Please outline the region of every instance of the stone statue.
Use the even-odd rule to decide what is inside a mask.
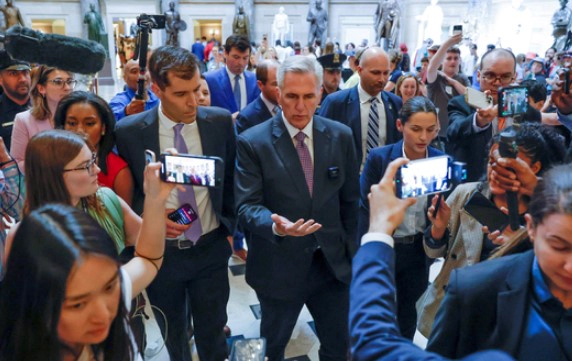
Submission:
[[[233,23],[233,34],[240,35],[245,35],[250,41],[250,24],[249,20],[248,15],[245,14],[243,6],[240,6],[237,13],[234,18]]]
[[[443,12],[440,6],[437,4],[439,0],[431,0],[431,4],[427,6],[422,15],[417,17],[417,20],[420,22],[419,27],[419,33],[418,35],[419,39],[425,39],[429,38],[433,39],[435,43],[440,44],[442,35]]]
[[[315,8],[310,8],[307,16],[307,20],[310,24],[309,34],[308,39],[308,44],[313,44],[315,40],[320,40],[323,46],[326,42],[326,35],[327,23],[328,17],[327,10],[322,8],[322,0],[315,0]]]
[[[179,46],[179,32],[187,30],[187,25],[185,21],[181,20],[180,14],[175,8],[175,3],[171,1],[169,4],[169,9],[164,13],[166,22],[165,23],[165,28],[167,35],[166,45]]]
[[[273,40],[280,40],[282,44],[285,44],[285,37],[290,31],[290,25],[287,14],[285,14],[285,10],[283,6],[280,6],[279,11],[274,17],[274,20],[272,26]]]
[[[20,12],[19,8],[13,5],[13,0],[6,0],[6,6],[0,7],[0,11],[4,14],[6,29],[11,27],[15,25],[20,25],[24,28],[26,26],[22,16]]]
[[[376,34],[376,44],[382,47],[386,50],[395,48],[398,43],[398,39],[400,24],[400,9],[397,0],[381,0],[378,4],[375,14],[374,27]]]
[[[572,18],[572,11],[567,7],[568,0],[560,0],[560,9],[556,11],[553,15],[551,23],[553,27],[553,32],[554,40],[553,47],[559,52],[567,50],[566,45],[567,41],[569,37],[568,32],[568,27]]]
[[[100,14],[96,11],[94,2],[89,4],[90,10],[84,16],[83,24],[87,24],[88,34],[88,39],[95,41],[103,45],[107,49],[106,38],[106,33],[102,18],[101,18]]]

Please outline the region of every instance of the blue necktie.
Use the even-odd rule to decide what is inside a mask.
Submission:
[[[178,195],[180,206],[186,203],[190,204],[197,214],[199,213],[195,196],[194,190],[192,186],[184,185],[186,192],[178,191]],[[175,147],[180,154],[188,154],[188,149],[181,132],[184,125],[182,122],[174,126],[174,143]],[[195,244],[202,235],[202,229],[200,217],[196,219],[188,230],[184,232],[185,236]]]
[[[239,110],[241,109],[241,99],[240,80],[240,75],[236,75],[235,77],[234,86],[233,92],[238,111]]]

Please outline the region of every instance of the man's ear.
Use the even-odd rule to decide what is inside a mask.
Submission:
[[[526,227],[529,238],[531,242],[534,242],[534,240],[536,232],[536,228],[533,223],[533,221],[531,215],[527,213],[526,215],[525,213]]]
[[[152,82],[150,86],[153,93],[158,97],[160,96],[161,90],[157,84],[153,82]]]

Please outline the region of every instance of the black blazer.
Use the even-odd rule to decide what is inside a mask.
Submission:
[[[447,140],[448,146],[447,153],[451,154],[455,160],[467,163],[467,182],[478,181],[485,173],[485,166],[488,156],[487,152],[489,143],[492,137],[492,127],[489,127],[485,130],[481,132],[475,132],[473,128],[473,120],[476,109],[471,107],[466,103],[464,95],[460,95],[451,99],[448,104],[449,125],[447,129]],[[529,106],[525,119],[534,122],[540,121],[540,112]]]
[[[362,143],[362,135],[359,94],[357,86],[348,89],[329,94],[321,105],[319,110],[318,115],[335,120],[347,125],[352,129],[357,158],[360,164],[363,158]],[[391,144],[396,142],[402,138],[402,134],[397,130],[396,124],[402,104],[401,98],[389,92],[381,91],[381,98],[385,107],[386,123],[386,144]]]
[[[236,205],[239,225],[244,232],[249,246],[249,253],[246,268],[246,280],[257,292],[277,299],[297,299],[303,293],[303,283],[312,261],[314,251],[320,246],[337,279],[349,285],[351,277],[351,261],[356,249],[354,241],[357,221],[358,181],[358,168],[350,129],[339,123],[314,115],[313,131],[314,151],[314,179],[313,196],[310,195],[300,161],[292,140],[284,124],[282,117],[279,113],[270,120],[251,128],[238,136],[237,145],[237,162],[235,178]],[[318,231],[305,237],[278,237],[273,234],[271,216],[274,212],[293,221],[302,218],[306,220],[313,219],[324,226]]]
[[[224,162],[224,182],[222,186],[217,188],[209,188],[209,193],[214,211],[218,219],[228,230],[231,235],[235,226],[233,181],[235,156],[235,138],[231,115],[227,110],[215,107],[198,107],[197,114],[197,123],[204,155],[220,157]],[[153,151],[158,157],[161,152],[159,148],[159,135],[158,106],[148,111],[127,117],[117,124],[115,129],[117,146],[120,155],[128,164],[135,180],[135,185],[133,203],[133,208],[139,215],[143,210],[143,173],[145,166],[144,150],[148,149]]]
[[[235,125],[237,134],[241,133],[252,126],[257,125],[271,118],[272,118],[272,113],[268,109],[266,105],[259,95],[253,102],[247,105],[244,109],[240,111],[236,119]]]
[[[437,314],[427,349],[449,358],[460,358],[477,351],[488,349],[499,349],[517,357],[523,333],[526,329],[526,319],[530,298],[531,273],[534,254],[531,250],[524,253],[483,262],[470,267],[454,270],[448,283],[446,295]]]

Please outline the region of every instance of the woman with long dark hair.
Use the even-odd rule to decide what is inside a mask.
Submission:
[[[127,324],[127,315],[131,299],[141,292],[155,277],[161,265],[164,251],[165,224],[163,220],[166,200],[173,186],[160,182],[158,174],[160,163],[152,163],[145,171],[145,200],[143,222],[135,250],[135,257],[124,266],[120,266],[115,242],[102,227],[81,209],[63,204],[51,204],[29,210],[15,233],[6,264],[7,271],[0,293],[0,359],[4,361],[37,360],[115,360],[119,361],[141,360]]]

